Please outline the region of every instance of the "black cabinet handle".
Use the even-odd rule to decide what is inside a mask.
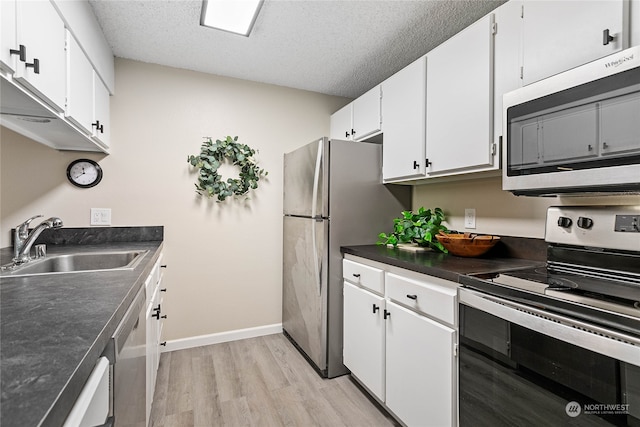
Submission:
[[[40,74],[39,63],[39,59],[35,58],[34,59],[32,63],[27,63],[26,62],[25,67],[29,68],[33,68],[35,74]]]
[[[166,346],[167,344],[167,342],[165,341],[158,344],[161,346]]]
[[[98,121],[97,119],[95,123],[92,123],[92,126],[96,128],[96,130],[100,132],[100,133],[104,133],[103,130],[103,125],[100,124],[99,119]]]
[[[345,133],[345,137],[347,137],[348,139],[349,135],[349,131],[346,131]]]
[[[414,295],[408,294],[407,293],[406,297],[413,300],[417,300],[417,295],[413,294]]]
[[[414,161],[413,163],[413,167],[414,171],[415,169],[419,169],[419,165],[417,161]]]
[[[167,315],[162,315],[164,316],[160,316],[160,318],[165,319],[167,318]]]
[[[352,277],[359,278],[362,276],[358,273],[353,273],[352,275],[354,276]]]
[[[26,47],[23,45],[19,45],[19,49],[10,49],[10,55],[19,55],[19,60],[22,62],[26,62]]]
[[[167,288],[163,288],[159,290],[161,291],[159,292],[167,292]]]
[[[391,313],[389,312],[385,309],[384,312],[384,319],[386,319],[391,316]]]
[[[377,310],[378,312],[380,307],[378,306],[375,305],[377,304],[373,304],[373,313],[375,314]]]
[[[160,265],[161,268],[167,268],[167,265]]]
[[[610,42],[614,41],[615,37],[611,35],[610,36],[610,31],[609,29],[605,29],[603,32],[603,45],[608,45]]]
[[[353,129],[351,129],[351,135],[355,135],[355,130]]]

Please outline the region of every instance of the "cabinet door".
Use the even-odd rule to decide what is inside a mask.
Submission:
[[[455,341],[455,334],[454,330],[404,308],[392,302],[387,302],[387,309],[390,314],[386,321],[386,403],[390,410],[409,426],[427,425],[432,426],[455,426],[455,362],[453,350]]]
[[[383,151],[383,177],[384,181],[421,177],[425,177],[425,132],[426,66],[426,57],[422,57],[389,78],[382,83]]]
[[[353,101],[352,119],[353,129],[353,139],[358,141],[379,132],[381,128],[381,99],[380,84]]]
[[[93,117],[93,70],[92,66],[88,59],[71,33],[67,32],[67,91],[65,115],[69,120],[78,126],[88,134],[92,134],[91,125]]]
[[[600,119],[601,144],[600,151],[601,155],[606,156],[616,156],[631,153],[640,153],[640,93],[635,92],[613,100],[609,99],[601,102]]]
[[[426,150],[429,163],[428,174],[441,174],[448,171],[483,168],[493,165],[492,135],[493,123],[493,15],[489,14],[427,54]]]
[[[0,4],[0,69],[7,71],[11,73],[15,71],[15,62],[18,58],[18,56],[10,53],[10,51],[20,49],[17,43],[16,26],[16,0],[2,0]]]
[[[99,77],[95,71],[93,73],[93,95],[94,99],[93,112],[93,138],[107,147],[111,146],[110,145],[110,94],[107,88]]]
[[[622,31],[625,18],[623,0],[567,1],[541,1],[529,0],[524,2],[522,15],[523,19],[523,85],[528,84],[618,51],[626,47],[628,35]],[[603,33],[606,29],[614,39],[604,45]]]
[[[352,125],[352,102],[331,115],[330,122],[330,139],[348,140],[351,139]]]
[[[64,24],[53,5],[48,1],[19,1],[17,5],[18,18],[17,27],[18,43],[26,46],[27,57],[25,62],[18,62],[15,78],[22,84],[27,87],[58,112],[63,112],[66,98],[66,55],[65,46],[66,32]]]
[[[344,310],[343,363],[373,394],[383,401],[385,397],[384,359],[385,349],[385,330],[383,316],[384,306],[384,299],[349,283],[344,281]]]

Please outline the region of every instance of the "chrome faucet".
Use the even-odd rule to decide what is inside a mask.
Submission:
[[[14,256],[13,260],[14,265],[19,265],[29,261],[31,247],[38,237],[45,229],[62,227],[63,223],[61,219],[57,217],[52,217],[43,221],[29,233],[29,224],[36,218],[42,217],[44,215],[35,215],[17,226],[14,231]]]

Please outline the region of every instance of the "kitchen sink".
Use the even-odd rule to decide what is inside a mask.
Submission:
[[[142,258],[149,251],[121,251],[117,252],[81,253],[53,256],[42,259],[33,260],[23,265],[11,269],[1,270],[0,276],[7,277],[14,277],[66,273],[86,272],[112,270],[126,270],[135,268]]]

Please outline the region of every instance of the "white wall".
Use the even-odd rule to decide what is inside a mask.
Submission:
[[[59,215],[67,227],[88,227],[90,207],[112,208],[112,226],[165,225],[166,278],[169,291],[165,297],[167,315],[165,338],[171,340],[272,324],[281,323],[282,154],[329,132],[329,115],[350,100],[302,91],[119,59],[116,63],[116,95],[112,97],[112,147],[110,156],[55,151],[3,128],[0,135],[1,165],[0,247],[10,246],[9,229],[33,214]],[[247,202],[231,200],[221,204],[198,198],[194,192],[195,175],[186,160],[189,154],[198,154],[204,136],[220,137],[239,135],[239,141],[260,151],[256,158],[269,175]],[[103,182],[93,189],[80,190],[67,183],[65,173],[69,161],[84,157],[98,160],[104,171]]]
[[[421,206],[428,208],[441,207],[445,212],[449,228],[459,231],[469,231],[487,234],[540,238],[544,238],[546,211],[547,207],[557,205],[640,205],[640,196],[572,197],[533,197],[515,196],[501,189],[501,177],[494,177],[453,182],[436,183],[414,187],[413,208],[417,209]],[[464,228],[464,208],[476,208],[476,229],[472,230]]]

